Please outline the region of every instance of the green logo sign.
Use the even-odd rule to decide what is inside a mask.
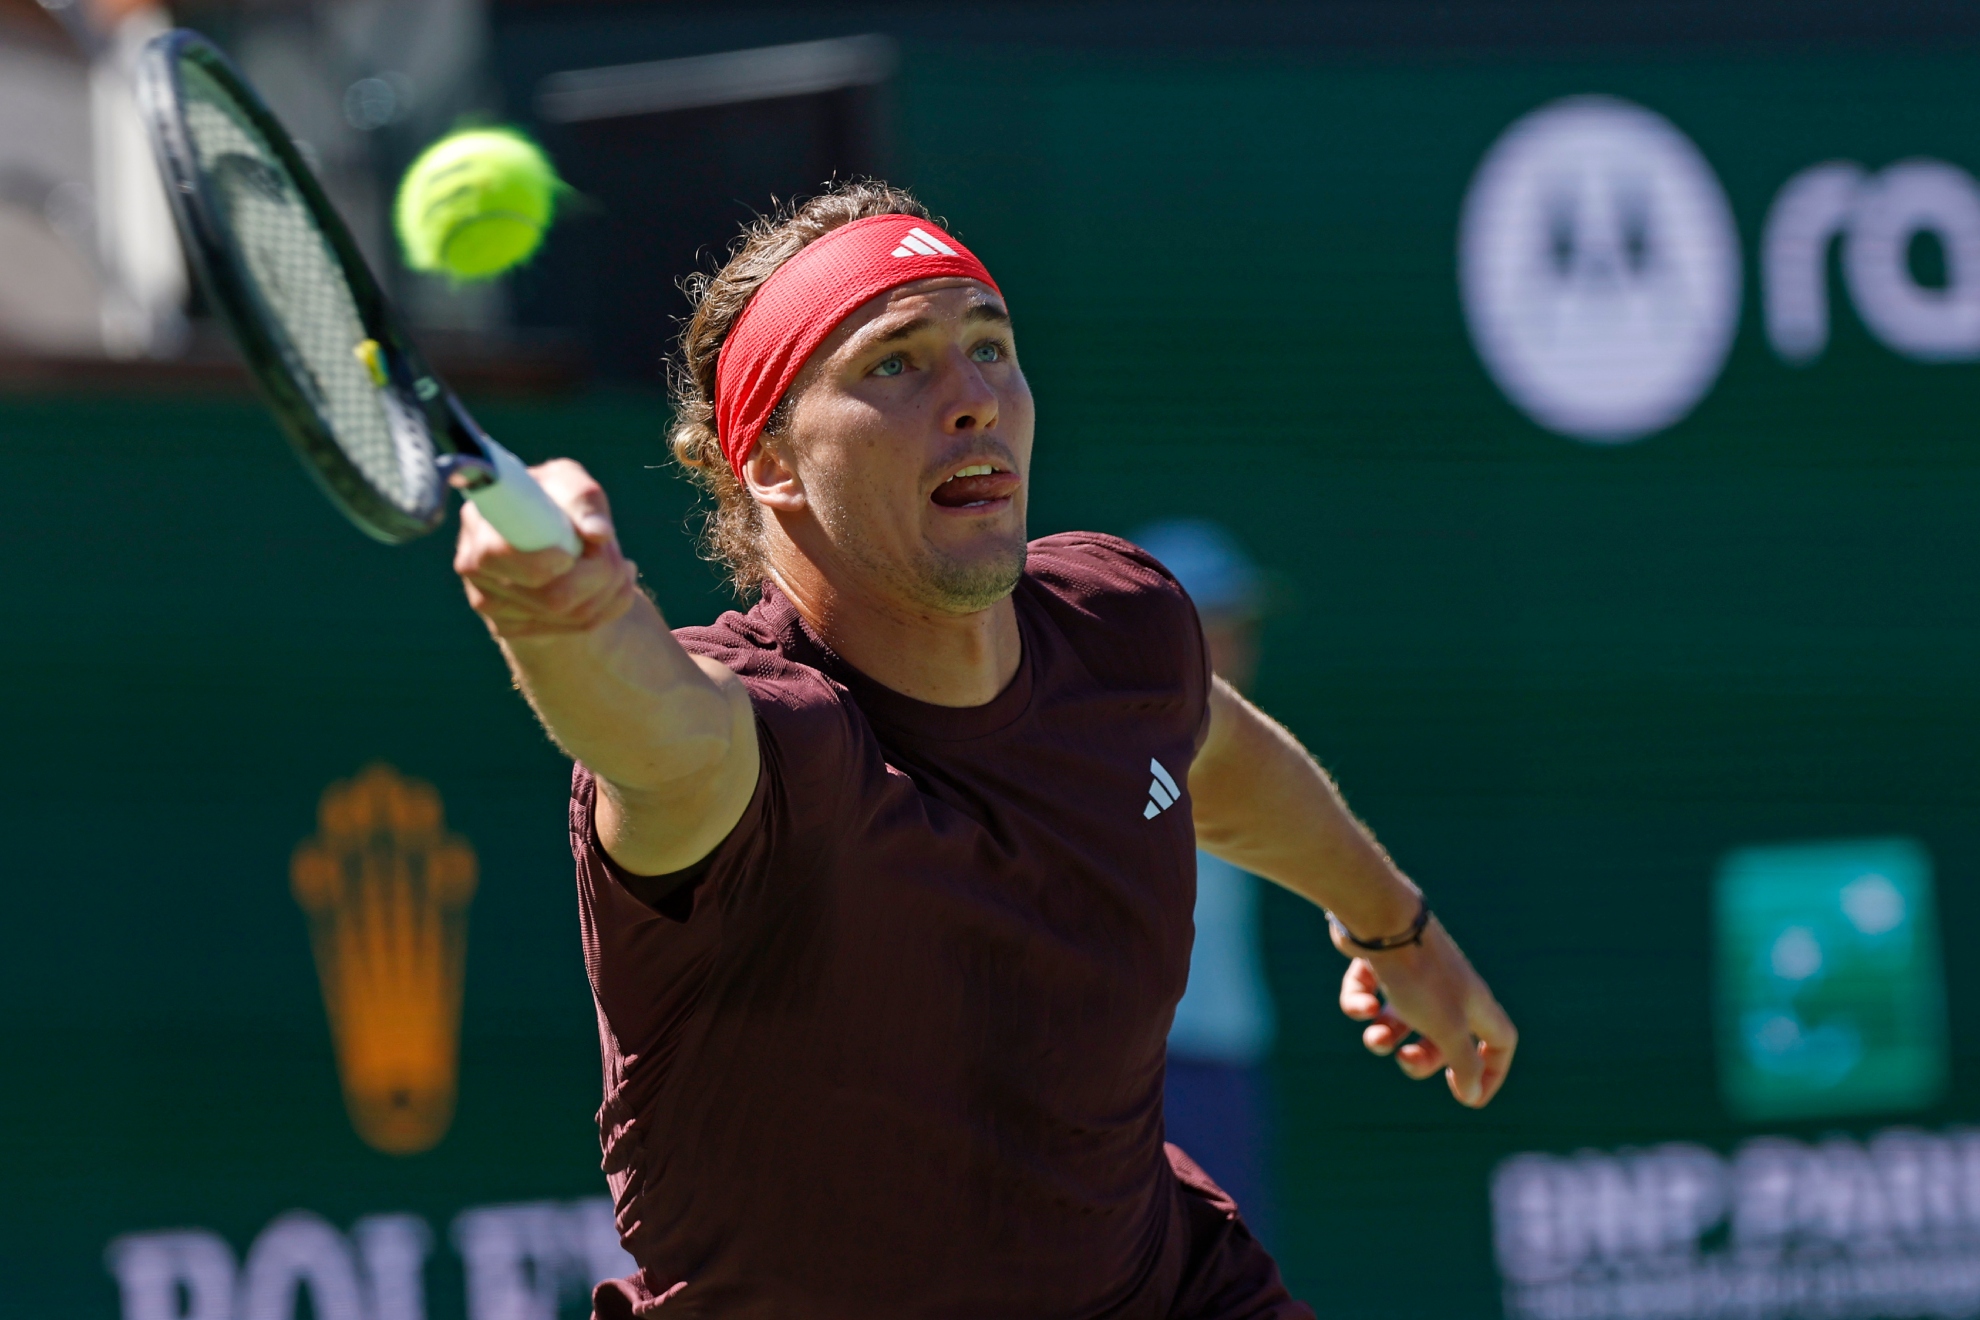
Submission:
[[[1915,841],[1898,839],[1741,849],[1722,863],[1716,890],[1717,989],[1720,1080],[1726,1103],[1735,1117],[1756,1121],[1923,1108],[1941,1097],[1948,1077],[1945,1013],[1929,855]]]

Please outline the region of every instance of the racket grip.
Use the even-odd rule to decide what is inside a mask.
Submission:
[[[464,492],[494,529],[518,550],[531,551],[558,546],[574,556],[582,553],[582,544],[569,519],[530,474],[523,462],[508,450],[484,434],[476,438],[494,469],[494,479]]]

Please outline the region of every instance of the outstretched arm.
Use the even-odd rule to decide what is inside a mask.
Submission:
[[[1219,678],[1212,683],[1210,731],[1189,772],[1198,844],[1212,854],[1300,894],[1331,913],[1346,931],[1371,942],[1410,931],[1421,895],[1345,805],[1330,777],[1290,733]],[[1394,1055],[1404,1072],[1420,1080],[1443,1069],[1454,1096],[1474,1108],[1489,1102],[1505,1079],[1518,1038],[1512,1023],[1442,926],[1433,917],[1419,942],[1384,952],[1357,951],[1336,928],[1335,945],[1352,959],[1343,983],[1341,1006],[1349,1017],[1368,1022],[1362,1037],[1371,1052]]]
[[[636,568],[620,552],[603,489],[576,463],[561,459],[531,470],[572,521],[584,544],[580,558],[554,548],[523,553],[508,545],[469,504],[464,504],[455,562],[473,608],[481,614],[504,654],[519,687],[558,746],[593,770],[599,786],[596,820],[601,842],[616,862],[634,874],[655,875],[680,870],[706,857],[739,820],[755,788],[759,757],[752,706],[740,680],[720,662],[689,655],[672,636],[656,605],[638,588]]]

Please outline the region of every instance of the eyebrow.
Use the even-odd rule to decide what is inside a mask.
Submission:
[[[965,312],[962,318],[965,324],[986,323],[1009,327],[1012,321],[1006,310],[996,304],[986,301],[973,303]],[[933,318],[920,315],[871,340],[868,347],[876,347],[906,340],[935,324]]]

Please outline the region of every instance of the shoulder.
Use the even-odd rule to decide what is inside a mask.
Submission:
[[[804,776],[809,769],[821,770],[861,747],[870,737],[865,718],[845,688],[814,665],[793,654],[793,634],[787,622],[759,606],[746,613],[729,611],[708,626],[675,629],[674,635],[688,653],[717,660],[741,678],[767,743],[766,750],[776,772]]]
[[[791,655],[787,631],[759,605],[747,613],[728,611],[708,626],[675,628],[674,636],[690,654],[718,660],[741,678],[760,711],[765,706],[796,711],[819,705],[836,705],[845,702],[845,692],[819,669]]]
[[[1187,620],[1192,630],[1195,625],[1195,609],[1173,575],[1149,553],[1121,538],[1094,532],[1068,532],[1038,539],[1030,544],[1026,572],[1058,608],[1119,625],[1172,626]]]
[[[1195,607],[1171,573],[1146,551],[1120,538],[1093,532],[1069,532],[1039,539],[1030,544],[1026,575],[1033,597],[1064,631],[1089,668],[1098,676],[1133,682],[1181,682],[1186,689],[1199,689],[1206,681],[1204,638]]]

